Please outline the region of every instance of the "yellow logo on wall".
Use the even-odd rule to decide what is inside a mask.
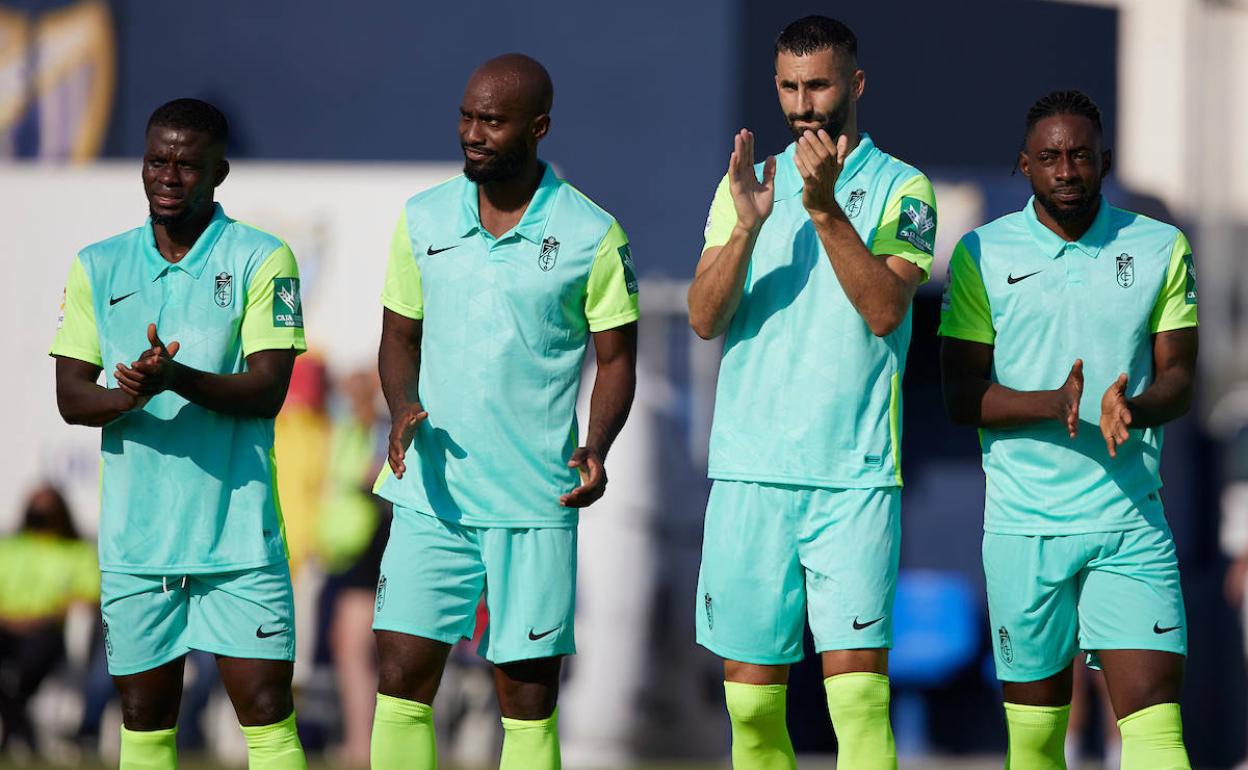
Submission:
[[[115,78],[116,56],[112,17],[105,0],[81,0],[52,11],[35,15],[0,4],[0,157],[26,157],[82,162],[96,157],[102,147],[111,112]]]

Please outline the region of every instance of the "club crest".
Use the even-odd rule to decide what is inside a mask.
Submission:
[[[1134,274],[1133,257],[1126,253],[1122,253],[1116,259],[1116,271],[1117,283],[1124,288],[1128,288],[1134,284]]]
[[[214,287],[214,299],[217,305],[221,307],[227,307],[232,303],[233,290],[232,277],[229,273],[223,272],[215,276]]]
[[[998,638],[1001,660],[1008,665],[1013,663],[1014,653],[1009,632],[1003,625],[998,631]]]
[[[550,271],[555,266],[560,245],[558,240],[552,236],[545,238],[542,242],[538,260],[539,267],[544,271]]]
[[[865,189],[860,188],[852,191],[845,205],[844,210],[847,216],[851,218],[856,217],[860,211],[865,197]]]

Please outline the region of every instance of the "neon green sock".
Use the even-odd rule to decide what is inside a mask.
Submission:
[[[737,770],[795,770],[796,761],[786,724],[786,701],[787,685],[780,684],[762,685],[725,681],[725,698],[732,731],[732,765]]]
[[[549,718],[538,720],[522,720],[503,717],[504,738],[499,770],[560,770],[561,758],[557,725],[558,712],[557,707]]]
[[[824,683],[829,713],[838,742],[838,767],[856,770],[895,770],[897,765],[896,749],[889,717],[890,688],[888,676],[871,672],[852,672],[825,678]]]
[[[1008,747],[1005,770],[1066,770],[1064,751],[1065,737],[1071,705],[1056,707],[1023,705],[1006,702],[1004,705],[1008,732]]]
[[[1122,736],[1121,770],[1191,770],[1191,765],[1186,752],[1182,736],[1182,722],[1180,708],[1177,703],[1162,703],[1137,711],[1118,721],[1118,725]]]
[[[437,756],[432,709],[427,704],[378,693],[371,743],[371,770],[436,770]]]
[[[248,748],[248,770],[307,770],[308,765],[297,733],[295,712],[292,712],[288,717],[274,724],[254,726],[241,726]]]
[[[132,731],[122,726],[121,731],[120,770],[174,770],[177,766],[176,737],[176,727],[162,730],[146,731]]]

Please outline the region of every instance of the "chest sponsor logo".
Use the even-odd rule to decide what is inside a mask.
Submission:
[[[865,189],[859,188],[851,192],[844,208],[846,215],[850,218],[854,218],[860,213],[866,192]]]
[[[538,264],[541,270],[548,272],[555,267],[560,245],[559,241],[551,235],[542,241],[538,259]]]
[[[232,277],[229,273],[223,272],[216,275],[214,282],[214,301],[220,307],[227,307],[232,303],[233,293],[233,286]]]
[[[1116,278],[1119,285],[1124,288],[1128,288],[1134,284],[1134,261],[1132,256],[1126,253],[1122,253],[1116,259]]]
[[[274,278],[273,319],[273,326],[279,328],[303,328],[303,321],[301,301],[299,291],[299,279],[294,277],[280,277]]]
[[[928,255],[932,255],[934,251],[934,242],[937,222],[935,209],[922,200],[904,195],[902,199],[898,224],[897,237],[909,243]]]

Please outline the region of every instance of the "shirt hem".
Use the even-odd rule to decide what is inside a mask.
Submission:
[[[424,315],[423,308],[418,309],[383,297],[382,302],[383,307],[412,320],[423,320]]]
[[[287,561],[285,554],[261,560],[255,560],[246,562],[217,564],[125,565],[127,564],[100,562],[100,572],[153,576],[215,574],[249,570],[272,566]]]
[[[841,489],[899,488],[903,486],[894,474],[889,474],[887,479],[876,482],[865,480],[850,480],[835,478],[826,478],[802,476],[791,476],[783,474],[769,474],[727,471],[718,469],[710,469],[707,477],[713,480],[784,484],[807,487]]]
[[[392,503],[416,514],[434,517],[459,526],[487,529],[575,529],[578,525],[577,517],[567,521],[554,522],[547,520],[509,520],[505,522],[481,519],[468,516],[456,518],[452,518],[411,506],[391,499]]]
[[[283,350],[292,349],[299,353],[306,352],[307,348],[306,340],[281,340],[272,339],[257,341],[250,345],[243,345],[243,354],[244,358],[256,352],[271,350]]]
[[[1159,324],[1157,329],[1150,329],[1150,333],[1156,334],[1171,331],[1179,330],[1187,328],[1194,328],[1199,326],[1198,320],[1194,319],[1185,319],[1169,324]]]
[[[1015,536],[1064,536],[1123,532],[1152,527],[1156,524],[1142,517],[1138,521],[1129,522],[1092,524],[1084,527],[1001,527],[985,523],[983,531],[988,534]]]

